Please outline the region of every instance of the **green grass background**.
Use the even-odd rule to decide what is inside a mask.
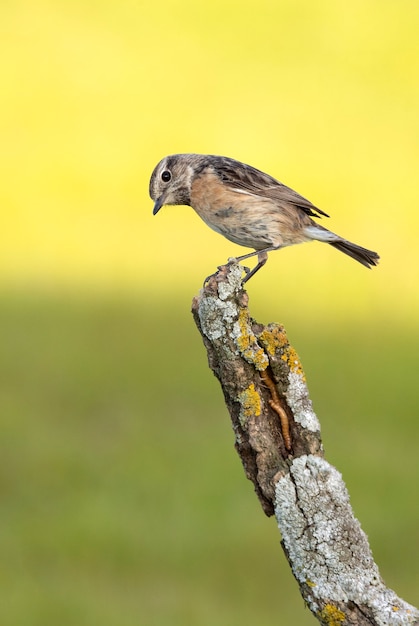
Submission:
[[[303,193],[332,216],[331,228],[353,240],[380,251],[382,264],[370,273],[327,246],[312,244],[272,254],[267,266],[249,285],[251,313],[261,322],[282,321],[304,364],[314,405],[321,421],[327,457],[344,475],[356,514],[368,536],[383,577],[406,600],[419,605],[418,404],[418,215],[419,95],[418,4],[414,2],[221,2],[78,2],[3,2],[0,6],[0,169],[0,414],[0,622],[9,625],[207,625],[316,623],[304,606],[283,555],[274,521],[265,518],[233,448],[233,436],[218,384],[207,369],[205,353],[189,312],[191,299],[214,266],[242,250],[208,230],[187,207],[166,208],[153,219],[147,187],[152,168],[165,153],[192,151],[227,154],[266,170]]]

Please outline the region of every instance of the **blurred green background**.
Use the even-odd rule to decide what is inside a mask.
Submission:
[[[153,218],[147,180],[158,159],[173,152],[203,152],[230,155],[271,173],[332,215],[331,229],[382,254],[381,266],[370,272],[328,246],[313,243],[272,254],[267,266],[248,286],[252,314],[261,322],[283,322],[305,368],[313,402],[321,421],[327,458],[341,470],[385,581],[409,602],[419,604],[419,537],[417,380],[419,336],[418,305],[419,8],[417,1],[220,2],[202,4],[186,0],[160,2],[45,0],[0,3],[0,159],[1,163],[0,330],[1,491],[0,540],[0,613],[2,625],[144,625],[149,626],[317,623],[304,606],[283,555],[274,521],[264,516],[233,448],[233,436],[219,386],[206,367],[206,355],[188,310],[206,275],[240,249],[209,230],[188,207],[167,207]]]

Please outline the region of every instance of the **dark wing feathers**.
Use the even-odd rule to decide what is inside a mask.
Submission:
[[[328,217],[330,216],[316,207],[308,200],[293,190],[269,175],[253,167],[227,157],[209,156],[209,163],[223,182],[233,188],[238,189],[260,196],[265,197],[288,204],[294,205],[310,216],[317,217],[323,216]]]

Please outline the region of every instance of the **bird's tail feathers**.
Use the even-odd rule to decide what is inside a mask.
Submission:
[[[305,234],[311,239],[325,242],[356,260],[367,268],[378,265],[380,256],[375,252],[360,246],[342,238],[330,231],[318,225],[314,226],[310,226],[305,229]]]

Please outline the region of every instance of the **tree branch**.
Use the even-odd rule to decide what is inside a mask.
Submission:
[[[217,274],[211,277],[193,302],[192,311],[207,350],[209,365],[221,384],[235,434],[236,446],[247,476],[253,483],[264,512],[269,516],[275,514],[282,537],[281,543],[306,604],[321,623],[330,626],[362,625],[391,626],[419,624],[419,610],[405,602],[385,586],[373,559],[367,539],[352,511],[347,490],[339,472],[325,460],[320,433],[320,424],[313,410],[301,364],[295,351],[289,343],[284,328],[278,324],[260,325],[250,317],[247,293],[243,290],[241,281],[243,268],[236,263],[220,267]]]

